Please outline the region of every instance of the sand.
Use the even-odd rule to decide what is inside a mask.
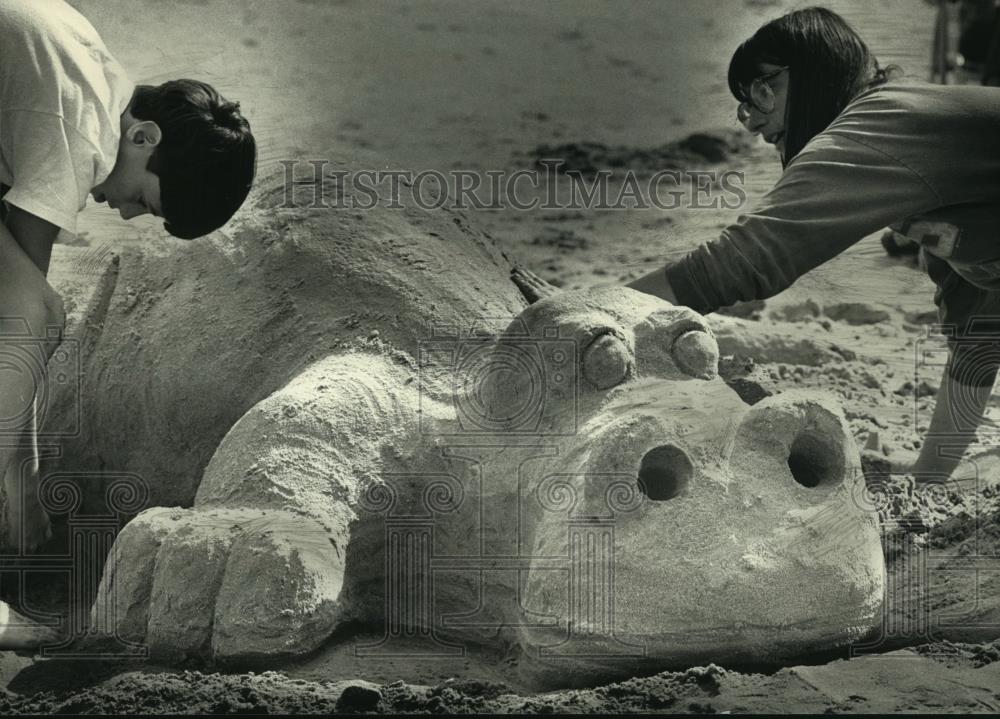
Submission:
[[[261,161],[272,165],[295,148],[327,147],[332,142],[378,152],[400,168],[520,169],[555,151],[600,167],[648,169],[669,156],[660,148],[698,132],[723,137],[737,128],[723,73],[733,46],[792,3],[763,2],[632,4],[623,9],[596,3],[506,3],[467,9],[452,3],[272,2],[76,0],[138,81],[155,82],[178,76],[204,77],[243,103],[261,140]],[[876,505],[897,527],[886,547],[892,573],[904,574],[915,556],[926,558],[933,617],[952,617],[949,627],[921,625],[905,597],[891,604],[886,626],[909,628],[882,638],[861,658],[820,657],[786,668],[702,667],[585,690],[537,694],[516,683],[516,656],[471,656],[439,663],[402,660],[362,661],[332,640],[318,654],[274,672],[214,674],[211,667],[184,668],[0,654],[0,712],[314,712],[378,710],[384,712],[617,712],[991,711],[1000,703],[999,595],[995,571],[984,571],[1000,552],[997,428],[1000,402],[992,400],[977,448],[957,473],[962,489],[930,500],[897,481],[882,482],[887,498]],[[734,309],[714,322],[725,355],[727,337],[759,338],[752,363],[736,357],[760,392],[802,387],[831,391],[840,399],[873,479],[914,461],[940,376],[922,350],[938,341],[925,327],[933,320],[932,283],[906,261],[886,258],[876,239],[869,237],[771,302]],[[484,211],[475,217],[507,250],[551,281],[570,288],[622,282],[715,235],[737,212],[710,208],[662,210]],[[898,62],[915,75],[925,76],[933,15],[929,2],[840,0],[826,3],[855,22],[883,62]],[[82,234],[64,241],[98,248],[154,240],[162,234],[152,219],[125,225],[106,208],[88,208],[81,219]],[[736,149],[723,166],[745,172],[748,205],[774,182],[779,168],[770,148],[754,144]],[[713,166],[711,156],[676,158],[683,171]]]

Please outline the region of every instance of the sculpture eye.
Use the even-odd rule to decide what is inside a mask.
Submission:
[[[609,389],[622,383],[631,375],[633,358],[632,353],[621,338],[609,332],[605,332],[594,338],[582,352],[582,375],[589,383],[598,389]]]
[[[680,369],[691,376],[703,379],[710,379],[717,375],[718,369],[719,350],[716,340],[706,332],[701,330],[691,330],[680,335],[674,342],[671,349],[672,356]]]

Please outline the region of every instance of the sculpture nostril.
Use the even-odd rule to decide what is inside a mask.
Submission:
[[[642,458],[638,474],[638,483],[640,491],[651,500],[668,500],[680,494],[687,486],[693,474],[693,464],[684,451],[672,445],[661,445],[648,451]]]
[[[842,458],[828,440],[818,433],[804,432],[797,436],[791,445],[787,463],[793,477],[797,483],[808,488],[813,488],[832,484],[842,477],[844,470]]]

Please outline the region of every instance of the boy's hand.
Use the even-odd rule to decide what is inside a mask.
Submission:
[[[5,224],[20,246],[43,274],[47,274],[52,248],[59,231],[59,227],[18,207],[11,205]]]

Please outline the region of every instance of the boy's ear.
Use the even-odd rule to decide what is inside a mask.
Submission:
[[[158,125],[152,121],[147,120],[136,122],[129,127],[126,134],[129,141],[134,145],[155,148],[160,142],[162,138],[162,133]]]

